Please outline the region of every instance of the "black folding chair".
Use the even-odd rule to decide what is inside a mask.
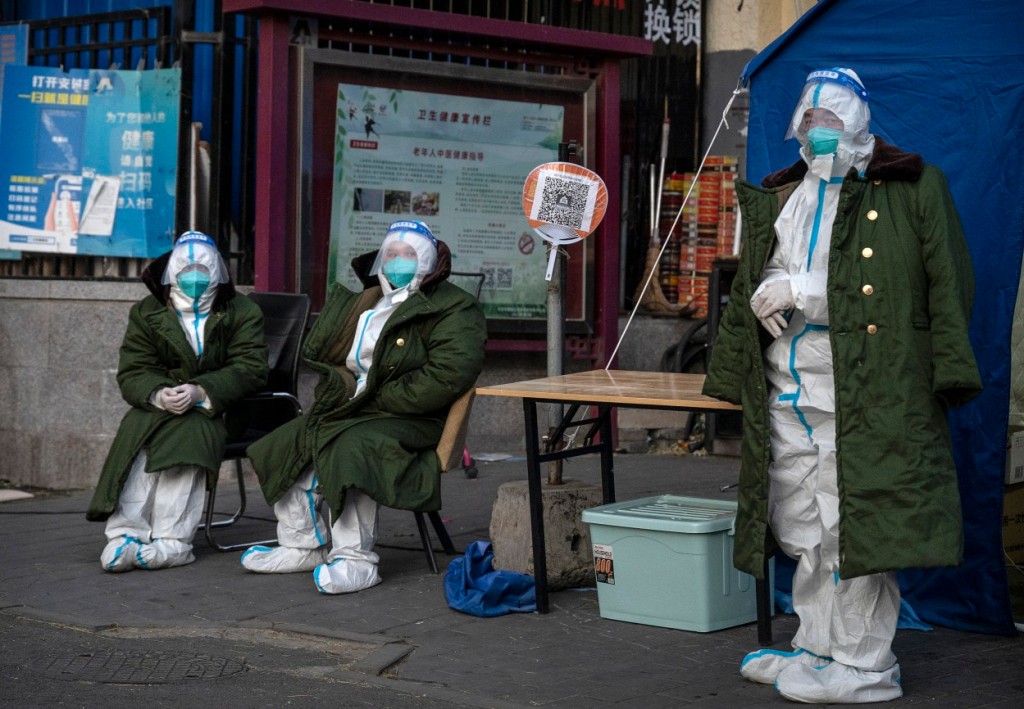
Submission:
[[[261,308],[264,318],[264,334],[268,349],[269,376],[267,385],[259,392],[244,399],[235,408],[246,421],[244,433],[229,439],[223,460],[234,460],[240,501],[237,511],[225,520],[213,521],[217,486],[210,486],[204,523],[200,525],[210,546],[219,551],[230,551],[255,545],[276,543],[276,539],[222,545],[213,539],[213,529],[232,525],[243,516],[246,506],[246,492],[242,464],[247,447],[277,427],[301,415],[302,411],[297,395],[298,373],[302,343],[311,307],[310,296],[303,294],[279,293],[252,293],[249,297]]]
[[[443,432],[435,452],[438,458],[442,473],[446,472],[462,462],[471,406],[475,395],[475,387],[463,394],[450,408]],[[438,511],[421,512],[413,511],[430,570],[435,574],[440,573],[429,535],[424,515],[429,519],[445,553],[450,556],[457,553]]]

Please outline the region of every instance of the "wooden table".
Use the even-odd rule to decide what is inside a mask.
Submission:
[[[609,370],[595,370],[545,378],[476,388],[477,395],[522,398],[525,417],[528,476],[537,612],[548,613],[548,599],[541,474],[541,463],[592,453],[600,453],[603,504],[615,502],[612,436],[610,413],[615,406],[700,412],[740,410],[738,406],[701,394],[705,376],[701,374]],[[542,449],[537,412],[537,403],[568,405],[561,422]],[[758,632],[760,643],[771,644],[769,590],[767,582],[757,581]],[[560,442],[567,428],[589,426],[581,446],[553,450],[552,442]],[[598,410],[597,416],[576,419],[581,407],[585,408],[584,417],[592,407]],[[593,443],[596,434],[599,442]]]

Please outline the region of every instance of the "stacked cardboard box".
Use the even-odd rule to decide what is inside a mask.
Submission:
[[[717,256],[734,256],[735,241],[738,210],[735,187],[736,171],[723,173],[719,210],[717,249]]]
[[[672,233],[672,227],[684,197],[684,193],[677,191],[670,191],[667,187],[662,196],[661,212],[659,216],[659,237],[663,244],[668,240],[661,258],[659,268],[659,284],[666,299],[670,304],[675,305],[679,303],[678,279],[680,274],[681,242],[678,229]],[[672,183],[667,180],[667,185]]]
[[[735,183],[739,160],[734,156],[708,156],[699,178],[695,173],[674,173],[666,183],[666,194],[680,194],[683,198],[689,192],[689,198],[666,253],[672,248],[673,254],[671,262],[664,256],[661,263],[663,290],[669,286],[671,280],[664,275],[666,270],[674,271],[677,291],[673,302],[690,303],[696,310],[692,317],[703,317],[707,314],[709,278],[715,258],[720,255],[731,255],[733,250],[736,212]],[[667,216],[664,207],[661,215],[663,225]],[[672,244],[678,240],[678,247]]]

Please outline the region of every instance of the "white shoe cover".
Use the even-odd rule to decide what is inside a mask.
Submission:
[[[380,583],[381,579],[378,573],[377,565],[369,561],[358,559],[339,558],[327,563],[319,565],[313,572],[314,581],[322,594],[338,594],[355,592],[367,589]]]
[[[791,665],[798,664],[821,668],[833,661],[829,658],[820,657],[804,649],[798,649],[794,651],[784,651],[769,649],[762,649],[745,655],[740,667],[740,674],[749,681],[765,684],[774,684],[779,673],[785,668]]]
[[[899,665],[895,664],[888,669],[880,672],[863,671],[836,661],[820,669],[805,665],[791,665],[780,672],[776,682],[776,687],[782,696],[793,701],[808,703],[841,704],[885,702],[900,698],[902,694]]]
[[[156,539],[150,544],[141,545],[135,557],[136,566],[146,570],[153,570],[186,565],[195,561],[191,545],[176,539]]]
[[[102,568],[106,571],[115,573],[129,571],[137,566],[135,559],[136,554],[141,545],[139,540],[130,536],[122,535],[109,541],[101,554],[100,560]]]
[[[258,545],[249,548],[242,555],[240,560],[243,567],[250,571],[258,573],[288,573],[310,571],[326,560],[326,547],[312,549],[279,546],[274,548]]]

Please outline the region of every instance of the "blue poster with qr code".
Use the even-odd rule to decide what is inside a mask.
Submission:
[[[0,249],[70,254],[150,258],[169,250],[173,240],[180,70],[128,71],[95,71],[8,65],[5,72],[0,127],[0,238]]]
[[[10,64],[5,67],[0,128],[0,199],[0,248],[58,253],[76,253],[85,115],[88,98],[88,72],[80,70],[62,71],[58,68],[35,67]]]

